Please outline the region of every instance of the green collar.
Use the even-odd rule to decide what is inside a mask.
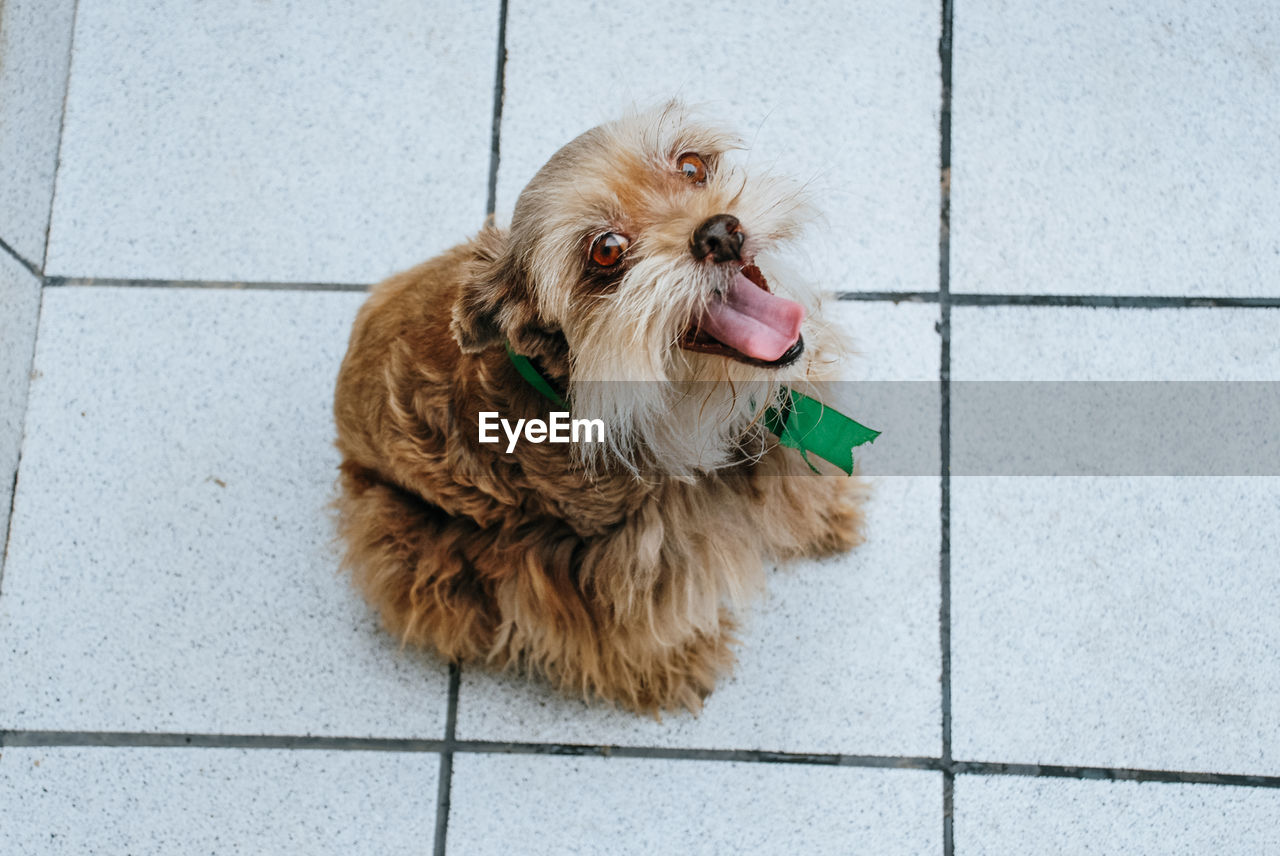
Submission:
[[[861,424],[817,400],[787,387],[777,405],[766,409],[764,416],[764,426],[778,438],[781,446],[797,449],[813,471],[818,472],[807,456],[811,453],[833,464],[848,474],[852,474],[854,467],[852,449],[874,441],[880,433]],[[546,378],[528,358],[515,352],[508,341],[506,350],[512,365],[533,388],[554,404],[564,407],[568,404],[555,390]]]
[[[567,406],[566,402],[555,390],[530,359],[515,352],[508,341],[505,345],[507,354],[512,364],[525,380],[547,399],[560,406]]]

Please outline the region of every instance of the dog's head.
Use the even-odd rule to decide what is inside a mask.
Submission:
[[[726,156],[738,143],[730,133],[694,118],[682,104],[676,102],[591,129],[562,148],[544,165],[520,195],[509,230],[487,229],[480,239],[487,257],[467,284],[454,310],[453,331],[464,351],[477,351],[509,341],[517,351],[565,366],[574,415],[604,418],[612,449],[625,463],[656,465],[668,472],[686,472],[725,464],[780,382],[805,379],[814,357],[806,316],[816,307],[816,294],[787,275],[776,252],[798,236],[810,212],[798,188],[786,180],[748,173]],[[683,402],[694,404],[687,414],[672,414]],[[582,447],[587,458],[601,449]]]

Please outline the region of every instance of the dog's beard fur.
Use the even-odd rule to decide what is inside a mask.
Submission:
[[[545,166],[518,201],[504,252],[516,257],[505,266],[522,271],[537,317],[562,331],[568,350],[567,392],[574,418],[602,420],[605,442],[574,444],[575,462],[590,473],[618,465],[643,478],[652,475],[686,479],[763,454],[770,444],[760,422],[764,409],[777,400],[782,385],[795,386],[817,379],[837,348],[826,332],[807,324],[805,354],[788,368],[761,367],[681,348],[680,342],[706,304],[725,290],[741,264],[711,264],[690,254],[690,236],[700,223],[717,213],[736,216],[746,237],[740,255],[762,271],[772,291],[800,303],[813,318],[818,307],[818,292],[790,270],[781,254],[811,219],[811,209],[798,186],[780,178],[754,174],[723,161],[720,155],[738,145],[734,136],[694,120],[684,106],[673,102],[656,111],[634,114],[580,136]],[[584,241],[621,223],[633,234],[621,275],[603,287],[587,284]],[[696,150],[715,161],[703,187],[681,186],[679,177],[654,183],[652,174],[669,175],[674,154]]]
[[[585,317],[568,332],[573,366],[568,390],[575,417],[599,418],[606,424],[605,443],[576,445],[573,450],[581,465],[591,471],[615,461],[640,476],[649,471],[684,479],[763,454],[769,448],[760,417],[767,406],[777,401],[781,386],[804,383],[820,353],[820,343],[809,342],[800,361],[784,369],[768,369],[682,349],[680,343],[692,319],[716,291],[723,289],[730,272],[718,267],[700,271],[684,259],[642,258],[624,277],[615,302]],[[757,255],[755,261],[771,283],[786,282],[768,260]],[[805,307],[812,314],[816,304],[810,299]]]

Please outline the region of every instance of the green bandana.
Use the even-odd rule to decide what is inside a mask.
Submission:
[[[819,472],[807,456],[811,453],[831,463],[851,476],[854,468],[852,450],[856,447],[874,441],[880,433],[861,424],[815,399],[787,388],[779,404],[766,410],[764,416],[764,426],[778,438],[780,446],[797,449],[813,472]],[[505,348],[511,363],[525,380],[546,399],[560,406],[567,406],[565,401],[528,358],[515,352],[508,341]]]

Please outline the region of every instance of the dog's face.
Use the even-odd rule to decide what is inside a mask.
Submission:
[[[769,400],[775,383],[805,378],[815,350],[806,348],[806,315],[816,306],[816,295],[787,276],[775,252],[800,234],[809,210],[794,184],[768,176],[750,176],[726,156],[737,145],[734,136],[693,118],[681,104],[674,103],[589,130],[558,151],[520,194],[509,232],[491,232],[493,259],[465,289],[455,312],[454,331],[464,350],[480,350],[505,337],[518,350],[535,355],[563,337],[569,368],[569,391],[575,414],[605,418],[634,461],[636,447],[668,447],[655,457],[668,460],[667,471],[716,466],[743,425],[757,417],[756,402]],[[698,415],[680,419],[674,431],[685,438],[683,452],[659,436],[675,402],[689,398],[690,384],[697,384]]]

